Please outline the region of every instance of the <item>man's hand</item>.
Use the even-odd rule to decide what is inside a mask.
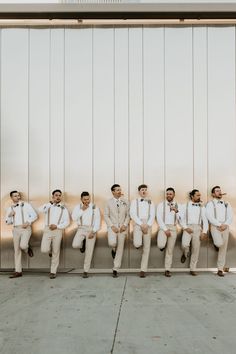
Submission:
[[[178,209],[174,206],[171,206],[170,209],[170,211],[175,211],[173,212],[178,213]]]
[[[224,224],[221,225],[216,228],[221,232],[225,231],[226,230],[228,226]]]
[[[166,236],[169,237],[171,236],[171,231],[169,229],[165,231]]]
[[[184,232],[185,230],[188,234],[192,234],[193,232],[193,230],[192,229],[187,227],[187,228],[184,229]]]
[[[50,226],[49,224],[49,229],[52,230],[53,230],[57,229],[57,225],[53,224],[51,224]]]
[[[111,228],[114,233],[119,233],[119,229],[117,227],[113,226]]]
[[[94,238],[95,234],[92,230],[88,235],[88,239],[90,239]]]
[[[22,223],[22,228],[26,229],[30,224],[27,222],[23,224]]]
[[[201,241],[204,241],[208,239],[208,237],[207,233],[201,233],[200,238]]]
[[[142,232],[145,234],[149,233],[148,232],[148,225],[146,224],[142,224],[141,227]]]
[[[121,233],[125,231],[126,231],[127,227],[128,226],[123,225],[120,227],[120,231]]]

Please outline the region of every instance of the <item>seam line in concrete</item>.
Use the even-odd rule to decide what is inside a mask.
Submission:
[[[120,305],[117,319],[115,331],[112,345],[111,352],[109,353],[113,354],[115,344],[116,340],[116,338],[119,322],[121,311],[124,299],[124,296],[126,288],[127,281],[127,277],[126,276],[125,281],[123,291],[122,293]]]

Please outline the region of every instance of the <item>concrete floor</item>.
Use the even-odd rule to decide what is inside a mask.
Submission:
[[[223,279],[211,273],[200,273],[198,277],[193,277],[186,273],[179,273],[173,274],[172,278],[165,278],[161,273],[149,275],[145,280],[133,275],[121,275],[117,280],[107,275],[92,275],[87,279],[83,279],[77,274],[59,274],[55,280],[49,280],[46,274],[25,274],[22,278],[14,279],[8,279],[8,274],[0,272],[0,354],[7,354],[121,354],[189,354],[195,353],[208,354],[236,354],[236,274],[229,273]]]

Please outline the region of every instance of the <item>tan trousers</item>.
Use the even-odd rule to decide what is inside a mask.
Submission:
[[[140,226],[136,224],[134,224],[133,235],[133,241],[134,247],[138,248],[142,246],[143,246],[143,249],[141,263],[141,271],[146,272],[147,272],[149,256],[150,251],[151,239],[151,232],[152,228],[150,227],[148,228],[148,232],[147,234],[143,234],[143,233]]]
[[[15,226],[13,229],[13,239],[14,251],[15,271],[18,272],[22,272],[22,264],[21,260],[22,256],[22,251],[26,253],[28,252],[28,245],[29,241],[32,231],[31,232],[31,227],[29,226],[25,229],[20,226]]]
[[[225,231],[221,232],[215,227],[216,226],[211,225],[211,233],[215,246],[219,248],[218,256],[217,265],[218,270],[222,270],[222,272],[225,265],[226,259],[226,255],[228,243],[229,235],[229,226]]]
[[[50,272],[54,274],[56,274],[59,265],[60,249],[62,237],[62,231],[64,231],[59,229],[53,230],[51,230],[47,227],[45,227],[41,243],[41,252],[44,253],[48,253],[52,250],[51,268]]]
[[[201,244],[200,238],[202,231],[202,229],[200,225],[194,224],[196,225],[192,224],[187,226],[187,227],[192,229],[194,233],[189,234],[187,231],[183,231],[182,240],[182,247],[184,251],[184,255],[187,257],[189,253],[190,245],[191,242],[191,252],[190,267],[190,271],[195,271],[196,269],[197,264],[199,255],[200,247],[200,242]]]
[[[111,228],[108,228],[108,245],[113,248],[116,248],[116,255],[114,259],[114,265],[113,270],[114,270],[118,271],[121,266],[122,259],[123,255],[124,245],[127,232],[127,231],[120,233],[117,234],[113,232]]]
[[[166,225],[171,232],[171,236],[169,237],[168,238],[163,230],[159,230],[158,232],[157,239],[157,247],[161,249],[166,247],[165,258],[165,270],[171,271],[170,270],[172,264],[173,254],[173,252],[177,236],[177,229],[175,225]]]
[[[87,273],[90,269],[95,244],[96,240],[96,234],[93,238],[89,239],[88,235],[92,230],[93,229],[89,226],[79,226],[72,243],[72,247],[75,248],[81,248],[82,246],[83,241],[86,237],[86,246],[84,262],[84,272],[86,272]]]

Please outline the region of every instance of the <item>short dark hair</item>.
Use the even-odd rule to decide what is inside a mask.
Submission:
[[[174,193],[175,193],[175,192],[174,188],[170,187],[169,186],[166,190],[166,192],[171,191]]]
[[[194,189],[190,192],[189,193],[189,197],[192,198],[194,196],[196,192],[200,192],[198,191],[200,190]]]
[[[142,184],[138,186],[138,191],[139,191],[143,188],[148,188],[148,186],[146,184]]]
[[[86,196],[89,196],[89,193],[87,191],[83,191],[81,194],[81,199]]]
[[[61,194],[62,194],[62,191],[60,189],[56,189],[52,192],[52,196],[53,195],[58,192]]]
[[[220,189],[220,186],[214,186],[211,191],[211,195],[212,194],[216,191],[214,190],[218,188]]]
[[[111,192],[112,191],[116,190],[114,189],[121,186],[118,184],[113,184],[111,188]]]
[[[12,197],[14,193],[20,193],[18,191],[14,190],[10,192],[10,197]]]

